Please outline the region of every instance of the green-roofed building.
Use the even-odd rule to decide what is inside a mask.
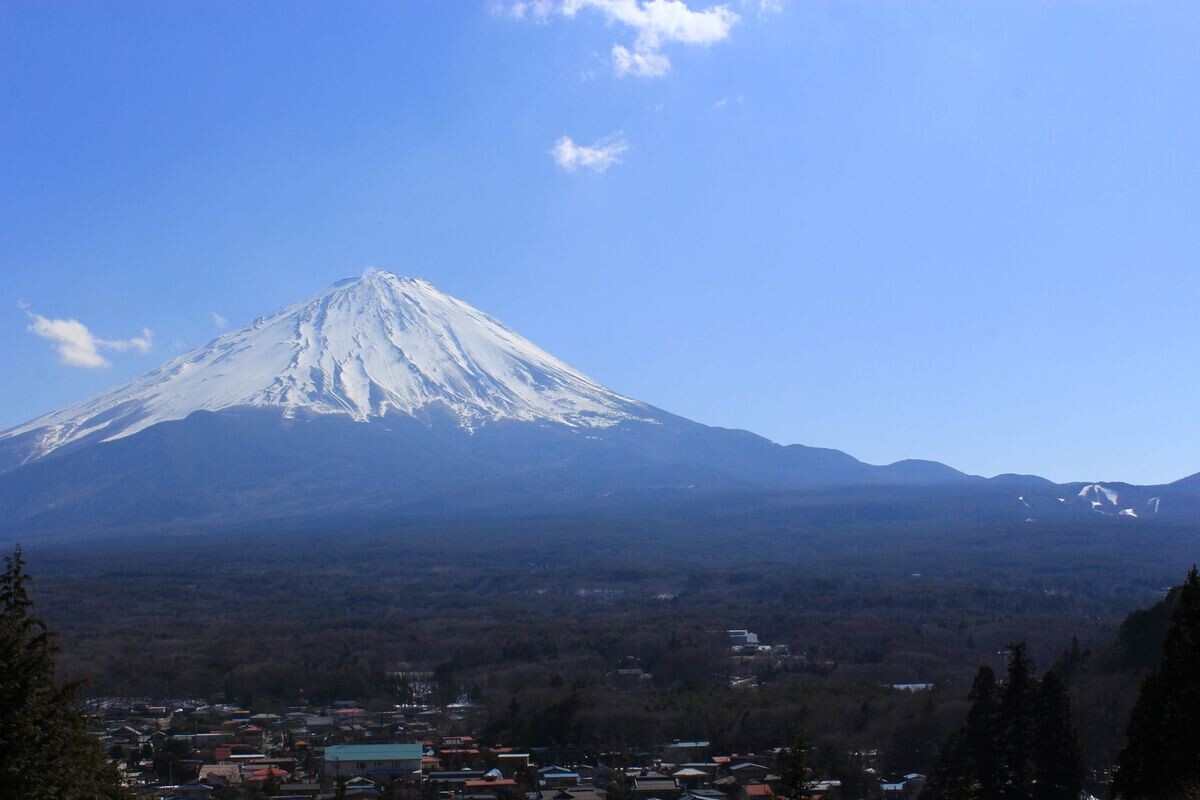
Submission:
[[[325,748],[323,759],[323,775],[327,778],[347,777],[390,778],[413,773],[421,769],[422,746],[418,744],[364,744],[360,745],[334,745]]]

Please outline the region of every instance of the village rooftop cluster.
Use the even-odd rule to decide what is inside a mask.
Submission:
[[[92,703],[92,728],[131,791],[142,800],[233,800],[237,799],[306,800],[343,798],[403,800],[770,800],[781,796],[779,768],[783,747],[752,753],[716,753],[709,740],[669,741],[652,751],[632,753],[589,753],[574,747],[513,747],[476,738],[486,722],[486,708],[463,701],[442,707],[428,705],[396,706],[386,711],[368,711],[355,701],[340,701],[328,706],[290,707],[275,713],[253,713],[233,705],[177,701],[159,704],[110,700]],[[901,800],[917,796],[925,777],[913,773],[893,778],[878,777],[881,795]],[[808,795],[836,800],[840,784],[832,780],[815,780]]]

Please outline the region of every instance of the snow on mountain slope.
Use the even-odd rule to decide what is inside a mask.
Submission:
[[[1102,484],[1096,483],[1086,485],[1081,488],[1077,494],[1078,497],[1086,499],[1092,502],[1093,507],[1099,507],[1104,504],[1099,498],[1103,497],[1109,504],[1115,506],[1118,502],[1119,496],[1118,492]]]
[[[653,418],[645,405],[611,392],[476,309],[441,292],[427,282],[371,269],[360,278],[343,280],[310,299],[232,331],[118,388],[1,433],[0,440],[28,439],[26,462],[83,439],[109,441],[132,435],[160,422],[183,419],[196,410],[215,411],[238,407],[277,407],[290,416],[298,411],[345,415],[361,421],[396,413],[418,417],[438,406],[469,431],[494,420],[547,421],[575,428],[604,428],[625,420]]]

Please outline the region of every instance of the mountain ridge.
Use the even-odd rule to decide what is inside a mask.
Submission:
[[[271,518],[291,514],[343,512],[397,514],[417,509],[593,507],[614,496],[664,497],[718,489],[755,493],[820,489],[869,492],[891,504],[961,502],[965,493],[978,495],[967,506],[1014,522],[1071,515],[1112,515],[1142,521],[1162,511],[1200,513],[1200,493],[1188,489],[1053,483],[1033,475],[974,476],[935,461],[907,459],[884,465],[869,465],[837,449],[777,444],[749,431],[706,426],[609,390],[487,315],[421,281],[372,269],[214,339],[121,386],[0,433],[0,532],[97,524],[111,527],[162,522]],[[943,512],[926,507],[903,511],[906,516]]]

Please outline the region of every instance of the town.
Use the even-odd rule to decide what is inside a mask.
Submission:
[[[368,711],[355,701],[338,701],[327,706],[290,707],[275,713],[253,713],[229,704],[124,702],[109,699],[92,702],[90,725],[111,761],[118,765],[125,787],[137,797],[152,800],[228,800],[235,798],[309,799],[318,798],[436,798],[443,800],[763,800],[790,794],[781,783],[787,745],[752,753],[717,753],[707,740],[673,740],[647,752],[591,753],[572,746],[515,747],[481,740],[474,734],[485,722],[483,709],[466,701],[441,707],[426,705],[396,706],[388,711]],[[868,794],[887,798],[915,798],[926,778],[918,773],[884,777],[868,766],[878,785]],[[809,798],[840,797],[841,782],[816,775],[803,788]]]
[[[89,726],[132,794],[148,800],[197,800],[351,798],[450,800],[765,800],[776,797],[842,798],[842,781],[805,769],[800,788],[784,763],[799,745],[793,740],[759,752],[721,753],[706,739],[674,739],[655,748],[634,752],[592,752],[570,744],[544,743],[522,746],[486,739],[488,708],[465,697],[442,706],[427,702],[374,707],[354,699],[252,712],[235,704],[189,700],[154,701],[105,698],[89,702]],[[753,691],[757,661],[791,657],[786,646],[763,643],[752,630],[726,630],[733,667],[729,679],[731,687]],[[926,781],[923,774],[882,775],[874,751],[846,754],[860,761],[869,785],[855,786],[853,797],[913,798]],[[651,678],[631,659],[613,673],[615,684],[630,692]],[[420,698],[429,699],[419,672],[402,675]],[[931,689],[927,684],[897,684],[891,689],[910,692]]]

